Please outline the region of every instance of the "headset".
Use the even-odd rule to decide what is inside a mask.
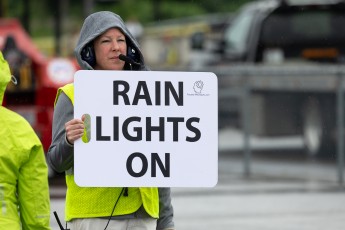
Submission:
[[[90,41],[81,51],[81,56],[82,60],[86,61],[91,67],[94,67],[96,63],[96,58],[93,46],[91,42]]]
[[[92,42],[90,42],[83,48],[81,52],[81,56],[82,60],[86,61],[91,67],[94,67],[96,63],[96,57],[94,49]],[[139,51],[135,48],[134,47],[129,40],[126,39],[127,43],[127,57],[137,63],[140,63],[140,56]],[[129,69],[127,65],[129,64],[126,61],[125,69]]]
[[[129,42],[127,42],[128,46],[127,44],[127,57],[128,57],[132,60],[137,63],[140,63],[140,58],[139,51],[134,48],[133,47]]]

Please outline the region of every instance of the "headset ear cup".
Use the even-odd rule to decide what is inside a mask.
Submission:
[[[81,56],[82,60],[86,61],[91,67],[95,67],[94,66],[96,63],[96,59],[93,46],[89,45],[88,45],[84,47],[81,52]]]
[[[141,61],[139,53],[140,53],[135,47],[130,39],[126,38],[127,48],[127,56],[133,60],[134,61],[140,63]]]

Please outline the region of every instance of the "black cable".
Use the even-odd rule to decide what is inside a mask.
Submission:
[[[112,211],[110,215],[107,223],[104,229],[105,230],[106,230],[110,222],[112,216],[114,212],[116,206],[121,196],[125,189],[126,188],[122,188],[122,189],[119,196],[118,197],[115,203]]]
[[[61,223],[56,211],[53,212],[57,222],[61,230],[70,230],[68,229],[67,228],[67,221],[66,224],[66,229],[64,229]]]

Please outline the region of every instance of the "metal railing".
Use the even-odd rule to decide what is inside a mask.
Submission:
[[[332,65],[320,66],[284,66],[284,68],[277,66],[270,67],[264,66],[235,66],[215,69],[214,73],[218,76],[219,82],[219,98],[222,99],[231,97],[235,97],[241,101],[241,107],[239,113],[241,117],[244,141],[243,148],[244,156],[243,164],[245,176],[251,176],[251,168],[252,148],[250,138],[252,125],[250,116],[252,103],[251,99],[254,91],[261,90],[279,90],[286,89],[292,92],[299,92],[303,91],[308,92],[331,92],[335,94],[336,102],[336,116],[337,138],[336,146],[337,156],[337,180],[340,186],[344,186],[344,152],[345,130],[344,95],[345,83],[344,79],[345,75],[345,67]],[[314,80],[319,82],[312,82]]]

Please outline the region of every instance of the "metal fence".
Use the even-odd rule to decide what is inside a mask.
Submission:
[[[251,130],[252,126],[250,117],[252,102],[252,97],[254,93],[262,92],[283,90],[291,92],[318,93],[323,93],[327,92],[335,95],[336,105],[336,114],[337,140],[336,144],[337,158],[337,180],[340,186],[344,186],[344,126],[345,122],[344,109],[345,67],[337,65],[332,65],[304,66],[300,65],[278,66],[272,66],[246,65],[242,66],[238,65],[229,67],[218,68],[213,71],[209,68],[204,70],[213,72],[218,76],[219,88],[219,98],[224,99],[235,98],[240,101],[239,113],[241,117],[241,124],[244,135],[244,143],[243,147],[244,153],[244,172],[247,177],[251,174],[251,168],[252,148],[250,140]]]

